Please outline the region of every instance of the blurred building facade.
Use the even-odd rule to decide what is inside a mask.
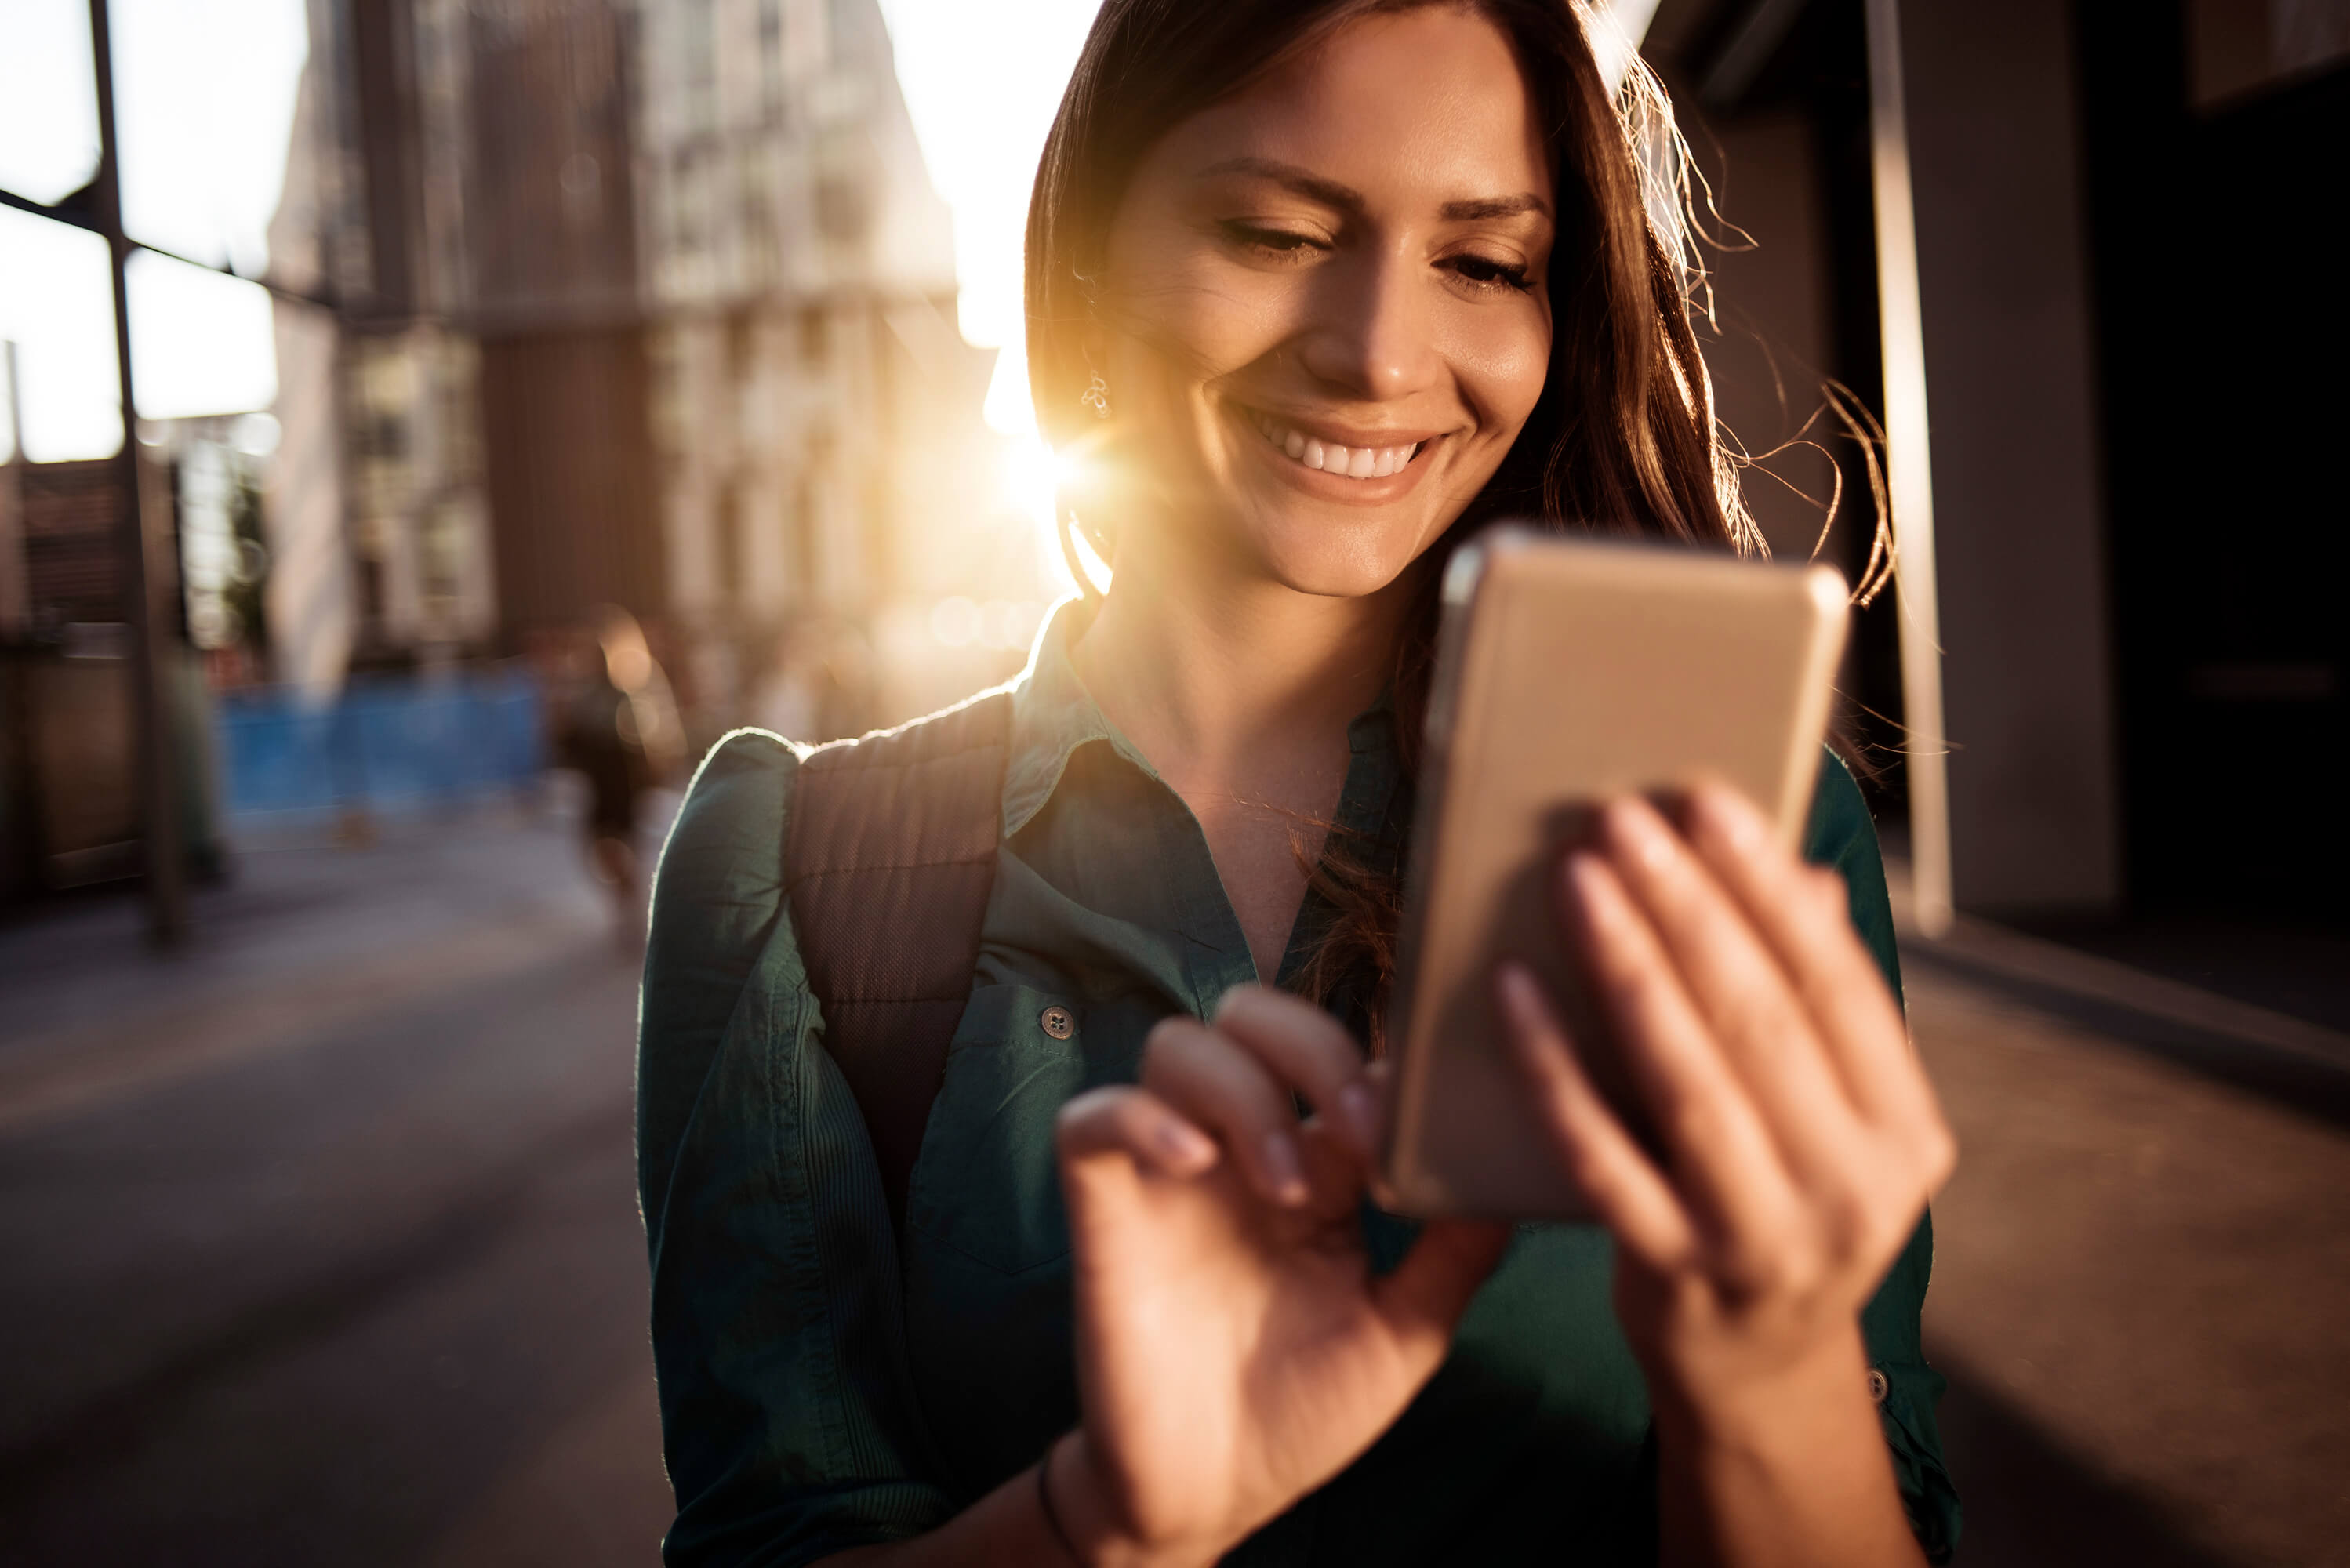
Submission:
[[[875,0],[311,0],[312,56],[273,253],[309,303],[280,304],[281,375],[289,452],[275,507],[278,553],[343,564],[310,571],[311,600],[347,597],[350,659],[395,662],[532,647],[607,602],[630,608],[687,668],[681,685],[722,722],[735,716],[789,626],[815,613],[861,625],[893,591],[893,565],[950,491],[910,478],[986,444],[978,415],[993,356],[966,347],[951,328],[954,286],[951,223],[922,166]],[[334,642],[334,614],[286,593],[275,607]],[[291,637],[281,666],[331,665],[331,647],[303,656]]]
[[[189,706],[181,745],[202,748],[203,687],[281,682],[313,707],[334,701],[350,676],[532,653],[550,675],[598,606],[634,611],[675,674],[697,742],[753,718],[817,738],[900,717],[1004,674],[1029,620],[1000,614],[994,641],[940,662],[928,607],[944,595],[1035,598],[1035,531],[1001,484],[1003,445],[980,418],[994,359],[955,331],[952,226],[922,164],[874,0],[305,0],[308,40],[267,248],[278,392],[271,413],[138,424],[151,519],[170,519],[165,657]],[[0,482],[0,897],[135,872],[139,858],[124,544],[130,502],[111,462],[29,464],[18,441]],[[922,669],[923,680],[893,679],[877,641]],[[180,770],[192,791],[214,773],[192,749]]]

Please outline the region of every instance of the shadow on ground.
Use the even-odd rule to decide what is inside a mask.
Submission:
[[[2105,1476],[2079,1456],[2067,1451],[1981,1381],[1937,1359],[1950,1384],[1938,1412],[1947,1459],[1965,1510],[1963,1534],[1953,1563],[1964,1568],[2243,1568],[2247,1565],[2192,1542],[2159,1502]]]

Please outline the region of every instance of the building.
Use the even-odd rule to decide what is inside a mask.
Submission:
[[[281,324],[282,380],[333,387],[336,480],[314,484],[313,512],[339,511],[357,659],[530,648],[608,601],[657,627],[714,722],[740,713],[787,629],[820,616],[854,630],[892,597],[919,520],[970,500],[930,464],[994,460],[978,414],[992,361],[949,329],[954,286],[951,219],[922,168],[877,4],[862,0],[315,0],[312,82],[288,174],[284,254],[332,305],[333,342],[305,343]],[[296,326],[316,315],[293,303],[281,315]]]
[[[788,629],[814,619],[860,628],[899,589],[932,528],[969,491],[933,476],[969,470],[992,356],[967,348],[951,329],[955,286],[951,216],[931,186],[896,80],[889,38],[874,0],[689,0],[645,10],[637,169],[640,248],[651,327],[648,339],[671,609],[703,650],[696,684],[715,707],[752,704]]]

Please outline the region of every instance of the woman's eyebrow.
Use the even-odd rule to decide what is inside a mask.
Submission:
[[[1342,183],[1326,179],[1299,166],[1252,155],[1241,155],[1220,161],[1199,171],[1201,179],[1228,173],[1250,174],[1269,180],[1299,195],[1344,212],[1359,215],[1367,206],[1363,194]],[[1445,221],[1485,221],[1532,213],[1551,216],[1551,203],[1533,192],[1507,196],[1467,199],[1445,202],[1439,213]]]
[[[1533,213],[1552,216],[1550,203],[1531,192],[1510,196],[1456,201],[1445,203],[1440,210],[1440,216],[1449,221],[1482,221]]]

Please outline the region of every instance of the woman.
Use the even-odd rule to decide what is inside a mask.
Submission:
[[[1409,1225],[1364,1203],[1383,1081],[1357,1041],[1378,1018],[1436,577],[1453,542],[1497,511],[1735,548],[1679,263],[1643,213],[1638,158],[1566,0],[1107,0],[1049,140],[1030,221],[1031,367],[1047,435],[1095,453],[1076,520],[1115,567],[1107,597],[1056,612],[1014,692],[993,885],[971,991],[914,1162],[898,1246],[904,1317],[847,1311],[856,1283],[825,1272],[845,1236],[888,1244],[867,1144],[810,1108],[805,1085],[828,1079],[805,970],[775,886],[795,753],[746,738],[707,763],[664,860],[643,1002],[640,1144],[667,1449],[680,1505],[669,1561],[861,1563],[1911,1563],[1947,1552],[1957,1525],[1916,1334],[1930,1245],[1920,1214],[1952,1150],[1887,985],[1893,961],[1875,839],[1848,774],[1825,767],[1805,867],[1775,849],[1743,801],[1700,790],[1680,826],[1626,800],[1561,869],[1560,906],[1668,1138],[1653,1161],[1607,1112],[1525,976],[1498,976],[1530,1087],[1605,1226]],[[1312,867],[1293,848],[1299,824],[1326,825]]]

